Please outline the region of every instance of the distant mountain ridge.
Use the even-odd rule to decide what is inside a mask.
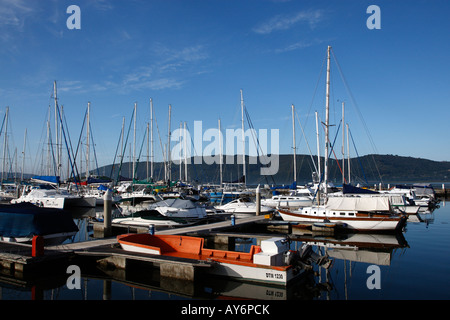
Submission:
[[[392,155],[366,155],[361,157],[350,159],[350,183],[357,184],[385,182],[445,182],[450,181],[450,161],[435,161],[426,159]],[[291,184],[293,180],[293,155],[279,155],[279,167],[277,173],[271,176],[264,176],[260,174],[261,165],[256,157],[246,157],[247,184]],[[207,164],[213,162],[211,158],[203,159],[202,164],[193,164],[195,159],[199,162],[199,158],[191,158],[191,164],[188,164],[188,180],[203,183],[219,183],[219,163]],[[316,171],[313,162],[317,162],[317,158],[305,155],[296,155],[297,169],[297,182],[300,184],[312,181],[312,173]],[[232,182],[242,177],[242,156],[231,156],[226,162],[235,164],[223,164],[223,181]],[[329,180],[336,184],[342,184],[342,160],[329,159]],[[99,175],[116,179],[119,175],[118,170],[121,164],[115,164],[113,169],[111,164],[98,169]],[[137,178],[142,180],[147,178],[147,165],[146,160],[137,164]],[[154,174],[155,180],[162,180],[164,176],[164,164],[158,161],[154,166]],[[120,177],[131,177],[132,165],[127,162],[121,165]],[[171,164],[172,180],[176,180],[180,177],[178,164]],[[344,173],[348,184],[348,162],[346,159]],[[182,178],[184,181],[184,164],[182,164]],[[320,158],[323,169],[324,158]]]

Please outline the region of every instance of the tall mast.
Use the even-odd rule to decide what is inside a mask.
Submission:
[[[137,107],[137,103],[135,103],[134,106],[134,130],[133,149],[133,156],[132,163],[133,161],[132,171],[133,169],[132,175],[132,179],[134,183],[135,177],[136,158],[136,127]]]
[[[151,97],[150,100],[150,124],[151,128],[150,131],[151,149],[151,158],[150,171],[150,175],[152,182],[153,180],[153,172],[154,152],[153,133],[153,102]]]
[[[147,135],[147,151],[146,168],[146,177],[148,181],[149,175],[149,138],[149,123],[147,123],[146,133]]]
[[[296,169],[296,143],[295,124],[295,108],[293,104],[292,105],[291,107],[292,111],[292,117],[293,135],[293,168],[294,166],[293,173],[294,176],[293,177],[295,183],[296,181],[297,174]]]
[[[344,114],[345,116],[344,109],[344,102],[342,102],[342,182],[344,185],[345,181],[345,130],[344,126],[345,120]]]
[[[320,152],[320,143],[319,126],[318,117],[318,113],[316,110],[315,114],[316,120],[316,126],[317,144],[317,159],[318,165],[317,164],[318,171],[318,175],[320,181],[321,173],[321,169]]]
[[[22,161],[22,166],[21,181],[23,181],[24,173],[25,159],[26,143],[27,129],[26,127],[24,137],[24,141],[22,155],[23,156]]]
[[[347,149],[348,165],[348,182],[350,185],[351,181],[350,164],[350,157],[349,140],[349,126],[350,125],[346,124],[347,134]]]
[[[180,154],[179,165],[179,180],[182,181],[182,155],[180,151],[179,156]],[[182,123],[180,120],[180,128],[179,126],[180,131],[179,138],[179,143],[180,149],[181,151],[182,135]]]
[[[184,143],[184,157],[185,175],[185,181],[187,184],[188,180],[188,174],[187,157],[187,133],[186,122],[184,122],[184,132],[183,130],[184,139],[183,137]]]
[[[54,81],[54,95],[55,115],[55,134],[56,154],[57,157],[56,162],[56,175],[60,177],[60,161],[61,163],[59,148],[58,119],[58,112],[57,108],[58,104],[57,103],[57,88],[56,81]]]
[[[241,98],[241,114],[242,134],[242,148],[243,168],[244,186],[246,185],[246,167],[245,162],[246,164],[245,157],[245,140],[244,121],[244,107],[243,92],[241,88],[240,92]]]
[[[219,137],[219,159],[220,177],[220,187],[222,187],[223,181],[223,167],[222,169],[223,163],[223,153],[222,138],[221,125],[221,121],[219,117],[218,121]]]
[[[167,155],[167,161],[168,173],[169,185],[170,187],[171,175],[171,151],[170,147],[171,133],[171,105],[169,105],[169,111],[168,130],[168,136]]]
[[[2,178],[1,184],[3,184],[5,171],[6,165],[6,160],[7,154],[6,156],[7,144],[7,135],[8,123],[9,107],[6,107],[5,120],[5,128],[4,137],[3,154],[2,171],[2,175],[1,180]]]
[[[325,162],[324,166],[325,166],[324,172],[325,194],[327,194],[328,188],[328,164],[329,142],[329,107],[330,85],[330,54],[331,46],[328,46],[327,53],[327,68],[326,91],[326,111],[325,134]]]
[[[87,128],[86,135],[87,133],[86,144],[86,181],[90,175],[89,161],[90,151],[90,102],[88,102],[87,111]]]

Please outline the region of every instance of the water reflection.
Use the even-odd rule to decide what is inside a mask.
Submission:
[[[157,269],[133,265],[127,270],[100,268],[94,263],[83,263],[81,289],[69,290],[66,285],[68,277],[64,269],[49,273],[40,274],[39,278],[25,278],[18,274],[12,274],[8,271],[0,271],[0,299],[13,300],[68,300],[137,300],[202,299],[206,300],[223,299],[293,300],[334,299],[353,297],[361,292],[367,278],[366,268],[356,268],[361,264],[370,265],[374,264],[390,269],[395,261],[400,262],[405,251],[416,249],[410,248],[406,239],[410,228],[415,234],[422,228],[411,228],[417,225],[431,226],[435,221],[435,213],[431,211],[409,217],[406,232],[391,234],[370,234],[366,233],[327,235],[304,234],[300,235],[290,234],[291,248],[295,250],[305,243],[310,244],[320,254],[326,254],[335,262],[328,271],[317,266],[312,270],[306,272],[293,283],[285,287],[276,287],[212,277],[198,277],[196,282],[184,281],[161,277]],[[89,223],[90,219],[96,216],[96,209],[91,209],[74,215],[80,230],[76,237],[71,242],[90,240],[91,231]],[[237,241],[236,247],[243,251],[257,239]],[[405,282],[409,282],[406,270],[411,266],[397,263],[398,272],[405,272]],[[348,286],[352,277],[357,279],[359,283]]]

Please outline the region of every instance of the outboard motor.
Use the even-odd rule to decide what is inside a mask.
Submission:
[[[301,248],[298,251],[299,258],[302,262],[310,265],[314,263],[326,269],[330,268],[332,264],[333,261],[328,258],[328,255],[322,256],[316,253],[312,250],[312,246],[307,244],[303,244]]]

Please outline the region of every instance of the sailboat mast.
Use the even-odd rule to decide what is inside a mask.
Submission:
[[[292,117],[293,135],[293,179],[295,183],[296,181],[297,174],[296,169],[296,143],[295,124],[295,108],[293,104],[292,105],[291,107],[292,111]]]
[[[150,171],[150,175],[152,182],[153,180],[153,172],[154,152],[153,133],[153,102],[151,97],[150,99],[150,125],[151,127],[150,131],[151,153],[150,157],[151,157]]]
[[[318,117],[318,113],[316,110],[315,114],[316,122],[316,126],[317,144],[317,158],[318,166],[317,164],[318,172],[318,177],[320,181],[321,173],[321,168],[320,151],[320,143],[319,126]]]
[[[86,180],[89,178],[90,174],[89,162],[90,150],[90,102],[88,102],[87,111],[87,124],[86,135],[87,133],[86,144]]]
[[[245,157],[245,140],[244,121],[244,107],[243,92],[241,88],[240,92],[241,100],[241,114],[242,134],[242,151],[243,171],[244,183],[244,187],[246,184],[246,167],[245,162],[246,164]]]
[[[347,122],[346,126],[347,132],[347,149],[348,165],[348,182],[350,185],[351,181],[350,164],[350,157],[349,140],[349,126]]]
[[[329,142],[329,107],[330,85],[330,54],[331,46],[328,46],[327,53],[327,67],[326,90],[326,111],[325,134],[325,149],[324,178],[325,190],[325,194],[327,194],[328,188],[328,164]]]
[[[180,151],[179,168],[179,180],[182,181],[182,155]],[[182,135],[182,123],[180,120],[180,128],[179,126],[180,131],[179,138],[179,143],[180,149],[181,151]]]
[[[55,118],[55,134],[56,154],[57,157],[56,162],[56,175],[60,177],[60,161],[61,163],[59,148],[59,143],[58,124],[58,119],[57,100],[57,88],[56,81],[54,81],[54,98]]]
[[[344,106],[344,102],[342,102],[342,182],[344,185],[345,181],[345,130],[344,125],[345,121],[345,115],[344,111],[345,107]]]
[[[188,180],[188,174],[187,157],[187,126],[185,121],[184,124],[184,129],[183,133],[184,137],[183,136],[184,144],[184,156],[185,176],[185,181],[187,184]]]
[[[149,123],[147,123],[146,131],[147,139],[147,151],[146,168],[146,177],[148,181],[149,175],[149,138]]]
[[[169,110],[168,129],[168,136],[167,153],[167,161],[168,175],[169,185],[170,187],[171,175],[171,151],[170,147],[171,133],[171,105],[169,105]]]
[[[22,155],[22,166],[21,181],[23,181],[24,173],[25,159],[26,143],[27,132],[27,128],[26,127],[24,137],[24,141]]]
[[[8,127],[8,123],[9,107],[6,107],[5,120],[5,128],[4,137],[3,154],[2,171],[2,175],[1,180],[2,178],[1,184],[3,184],[5,171],[6,165],[6,161],[7,139],[7,135],[8,135],[7,131]]]
[[[220,178],[220,187],[222,187],[223,181],[223,167],[222,169],[223,163],[223,153],[222,138],[221,125],[221,121],[219,117],[218,121],[219,137],[219,160]]]
[[[132,175],[132,179],[134,183],[135,177],[136,158],[136,127],[137,107],[137,103],[135,103],[134,106],[134,130],[133,149],[133,156],[132,163],[133,161],[132,171],[133,169]]]

